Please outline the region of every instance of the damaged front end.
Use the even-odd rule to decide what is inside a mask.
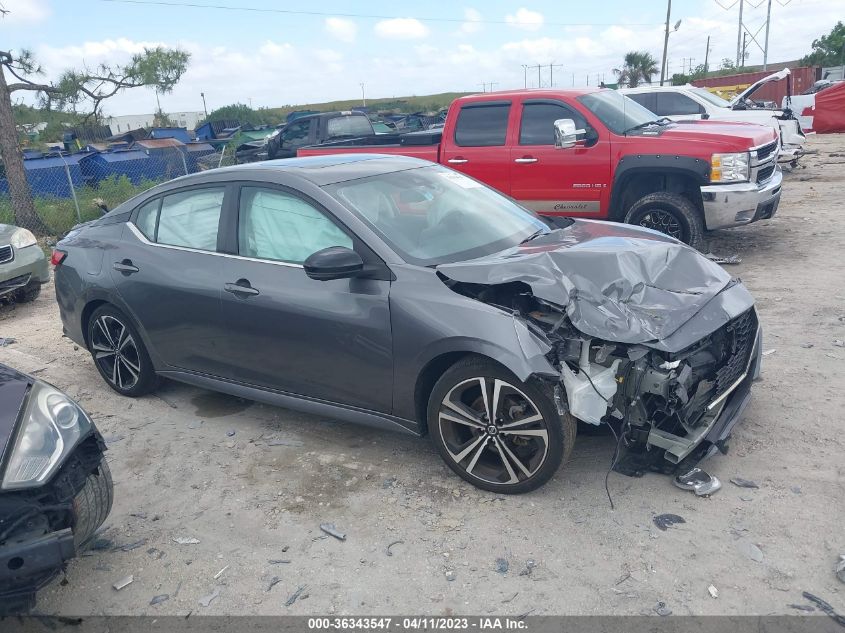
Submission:
[[[752,298],[741,283],[728,279],[697,291],[694,311],[683,305],[673,305],[671,313],[684,313],[684,318],[675,320],[658,310],[655,302],[643,302],[644,292],[633,279],[633,291],[623,296],[607,290],[614,285],[602,285],[600,294],[590,295],[575,287],[565,305],[542,298],[538,294],[551,295],[542,279],[497,273],[506,283],[477,283],[476,266],[472,272],[468,268],[441,270],[441,279],[456,292],[509,311],[550,347],[546,358],[560,373],[555,389],[557,406],[581,421],[592,425],[611,424],[619,433],[620,456],[614,464],[617,471],[637,477],[647,471],[687,474],[697,462],[719,449],[726,450],[726,442],[748,400],[751,383],[759,373],[761,350],[761,331]],[[565,268],[560,250],[543,253],[558,273]],[[624,333],[612,323],[622,315],[638,325]],[[691,271],[682,268],[686,252],[673,260],[680,278]],[[603,319],[608,335],[599,336]],[[457,281],[449,274],[474,281]],[[656,248],[655,257],[667,257]],[[651,280],[652,290],[662,284]],[[645,333],[662,335],[650,339]]]

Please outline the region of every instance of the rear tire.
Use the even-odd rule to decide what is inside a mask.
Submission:
[[[432,390],[428,405],[428,427],[436,448],[448,466],[463,479],[479,488],[496,493],[517,494],[534,490],[547,482],[570,455],[574,445],[577,428],[575,420],[569,414],[559,415],[549,389],[536,380],[525,383],[501,366],[485,358],[475,357],[460,361],[445,371]]]
[[[687,198],[680,194],[667,192],[655,192],[642,197],[630,207],[624,219],[626,223],[656,230],[676,238],[694,248],[699,249],[703,242],[704,225],[702,216],[695,204]]]
[[[111,305],[107,304],[95,309],[88,323],[88,338],[89,350],[100,374],[110,387],[122,395],[136,397],[147,394],[157,386],[158,379],[147,351],[137,330],[128,317]]]

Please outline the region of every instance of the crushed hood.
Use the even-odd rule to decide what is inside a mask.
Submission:
[[[787,67],[782,70],[765,77],[752,84],[742,92],[735,96],[730,102],[732,106],[738,103],[744,99],[750,98],[752,94],[756,92],[759,88],[768,83],[782,80],[790,76],[790,71]]]
[[[487,285],[522,282],[530,287],[535,297],[564,308],[573,326],[585,335],[619,343],[639,344],[659,341],[668,337],[696,315],[712,299],[732,282],[731,275],[693,249],[665,235],[645,229],[614,223],[576,219],[572,225],[537,238],[525,244],[491,256],[469,261],[441,265],[436,268],[442,275],[459,282]]]

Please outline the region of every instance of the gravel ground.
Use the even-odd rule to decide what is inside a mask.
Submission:
[[[764,373],[727,456],[713,457],[706,468],[723,480],[725,488],[709,499],[676,489],[667,477],[652,474],[636,480],[612,473],[608,481],[617,509],[611,510],[603,487],[614,444],[611,435],[580,435],[571,461],[546,487],[528,495],[503,498],[474,489],[451,474],[428,441],[343,424],[168,382],[154,395],[131,401],[114,394],[99,378],[88,354],[64,340],[51,285],[34,304],[2,309],[0,334],[19,341],[0,350],[0,362],[40,375],[68,392],[90,412],[109,443],[108,458],[115,481],[115,504],[102,535],[112,546],[71,561],[64,585],[57,580],[40,593],[38,611],[53,614],[398,614],[646,614],[661,600],[676,614],[796,614],[788,605],[803,602],[802,590],[817,594],[845,613],[845,587],[831,572],[840,553],[845,553],[842,412],[845,408],[845,349],[834,342],[845,340],[845,227],[842,198],[845,187],[845,135],[811,137],[804,167],[786,175],[782,202],[776,219],[711,235],[711,252],[743,258],[729,272],[741,277],[755,295],[765,330]],[[653,523],[654,515],[678,513],[687,521],[661,532]],[[323,534],[318,525],[330,521],[348,535],[344,542]],[[736,476],[754,480],[760,488],[747,490],[727,482]],[[131,573],[135,581],[118,592],[111,585]],[[199,544],[177,544],[180,537],[196,539]],[[169,598],[151,606],[154,595]]]

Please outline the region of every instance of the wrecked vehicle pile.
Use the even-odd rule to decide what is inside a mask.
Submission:
[[[528,244],[486,259],[437,267],[445,282],[456,292],[515,312],[547,346],[546,357],[561,376],[555,387],[555,401],[561,414],[568,412],[580,421],[595,425],[616,420],[622,425],[619,441],[626,451],[614,465],[619,472],[640,476],[647,469],[684,473],[701,458],[724,445],[750,394],[750,382],[759,374],[761,331],[750,294],[741,283],[698,253],[658,233],[588,221],[575,221],[573,226],[537,237]]]

